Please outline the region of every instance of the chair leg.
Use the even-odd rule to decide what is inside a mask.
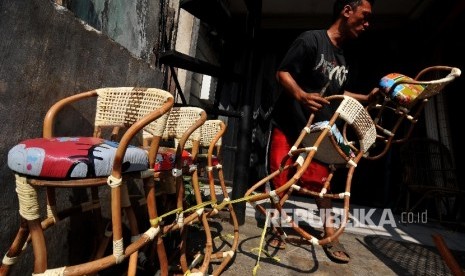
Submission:
[[[189,269],[189,267],[186,254],[187,248],[187,235],[186,226],[183,226],[181,230],[181,235],[180,252],[180,265],[184,274],[186,274]]]
[[[146,195],[147,205],[147,209],[150,223],[151,227],[159,227],[159,222],[157,221],[158,215],[158,211],[157,211],[154,180],[153,178],[144,178],[143,181]],[[156,245],[158,260],[159,262],[161,275],[168,275],[168,261],[164,244],[162,236],[162,231],[156,236]]]
[[[457,276],[461,276],[465,275],[464,271],[462,269],[457,261],[447,246],[443,238],[440,234],[433,234],[432,237],[435,244],[444,262],[449,268],[451,270],[452,274]]]
[[[45,271],[47,266],[46,263],[47,263],[45,245],[45,240],[43,236],[42,227],[38,220],[31,221],[27,221],[24,219],[22,219],[22,225],[10,249],[4,257],[0,269],[0,275],[4,276],[9,274],[11,268],[15,263],[17,259],[24,249],[29,239],[32,241],[33,250],[34,256],[34,271]],[[35,232],[28,236],[30,226]],[[41,229],[38,232],[37,229]]]
[[[55,189],[50,187],[46,188],[47,208],[47,218],[41,221],[39,211],[39,205],[35,188],[27,183],[27,179],[16,174],[16,189],[19,201],[21,218],[21,224],[17,234],[9,250],[3,260],[0,270],[0,275],[7,275],[11,267],[29,242],[32,244],[34,257],[34,273],[41,273],[47,270],[47,256],[46,243],[44,235],[44,231],[55,224],[61,218],[67,217],[77,212],[83,212],[95,209],[100,209],[99,204],[94,204],[96,199],[94,193],[92,203],[79,206],[74,206],[59,212],[56,211],[56,204]],[[104,255],[105,246],[102,251],[100,257]],[[95,256],[95,252],[91,255]]]
[[[29,229],[27,223],[25,219],[21,217],[21,221],[19,229],[16,235],[14,240],[11,245],[4,257],[0,269],[0,275],[8,275],[11,267],[15,264],[21,253],[22,253],[26,246],[29,234]]]
[[[124,260],[124,250],[122,228],[122,218],[121,213],[122,215],[121,204],[121,185],[111,186],[111,216],[113,236],[113,254],[116,260],[117,264]]]
[[[39,218],[34,220],[28,220],[28,226],[31,234],[31,238],[34,255],[34,270],[33,270],[35,274],[42,273],[47,269],[47,253],[45,239]]]
[[[111,222],[108,222],[107,226],[105,228],[103,237],[99,240],[98,245],[98,246],[92,259],[95,260],[101,259],[105,254],[105,252],[112,237]]]
[[[92,210],[92,217],[95,230],[96,228],[97,234],[94,239],[93,249],[91,257],[91,260],[95,260],[103,256],[104,252],[108,245],[109,238],[111,238],[111,231],[107,231],[109,225],[104,223],[100,202],[99,191],[98,187],[91,187],[91,200],[88,204],[90,208],[85,211]]]
[[[220,252],[223,259],[219,266],[213,271],[212,275],[220,275],[232,259],[236,251],[238,246],[239,236],[239,227],[237,217],[232,204],[229,204],[228,207],[230,215],[230,221],[233,226],[234,236],[230,251],[226,252]],[[217,171],[220,185],[223,193],[223,198],[230,198],[225,184],[224,178],[223,171],[220,166]]]
[[[133,242],[139,238],[139,232],[137,220],[136,216],[131,204],[129,197],[129,194],[126,183],[121,186],[121,202],[122,208],[128,220],[129,226],[131,233],[131,242]],[[138,256],[138,251],[134,251],[136,252],[132,253],[129,259],[128,271],[127,275],[130,276],[136,275]]]
[[[39,209],[39,205],[35,188],[28,184],[26,178],[17,174],[15,175],[16,187],[16,191],[18,196],[19,206],[19,210],[21,217],[27,221],[27,226],[29,230],[34,254],[34,273],[43,273],[47,268],[47,253],[44,235],[40,219]]]
[[[199,218],[199,220],[204,228],[204,231],[206,235],[205,253],[202,265],[199,269],[204,275],[207,271],[208,267],[211,257],[212,251],[212,239],[211,234],[210,227],[208,223],[207,216],[206,212],[202,211],[201,213],[197,213]],[[199,183],[198,178],[197,170],[192,171],[191,183],[194,189],[194,193],[196,200],[196,204],[202,204],[201,192]],[[185,273],[185,265],[187,265],[186,254],[186,248],[185,235],[187,235],[187,227],[184,227],[180,230],[182,231],[183,243],[181,254],[181,264]],[[200,210],[194,210],[197,212]],[[186,267],[189,269],[189,266]]]

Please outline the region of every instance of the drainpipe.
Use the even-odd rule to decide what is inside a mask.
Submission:
[[[247,42],[248,48],[246,61],[247,63],[246,68],[245,89],[242,99],[242,116],[240,120],[239,125],[237,148],[232,195],[233,200],[243,197],[250,185],[249,181],[250,167],[252,124],[253,103],[256,82],[255,84],[256,77],[254,73],[257,66],[255,59],[255,36],[260,27],[262,4],[262,0],[244,0],[247,7]],[[246,202],[241,202],[233,205],[238,221],[238,225],[243,225],[245,221]]]

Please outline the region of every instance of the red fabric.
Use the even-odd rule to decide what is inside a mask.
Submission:
[[[51,139],[43,138],[39,138],[24,140],[12,148],[8,154],[8,166],[13,170],[19,173],[34,176],[63,179],[109,176],[111,173],[116,152],[119,144],[115,142],[93,137],[56,137]],[[144,150],[134,146],[129,146],[126,151],[123,161],[122,172],[140,171],[148,169],[148,160],[146,152]]]
[[[21,142],[17,146],[10,150],[9,154],[10,160],[15,156],[15,161],[10,164],[11,169],[24,174],[43,177],[64,178],[68,178],[77,163],[81,161],[85,163],[94,163],[89,161],[93,157],[92,153],[92,149],[105,142],[102,138],[84,137],[60,137],[51,139],[41,138],[29,139]],[[23,158],[18,158],[19,155]]]
[[[161,171],[170,170],[174,168],[175,168],[175,164],[176,150],[175,148],[160,147],[157,154],[156,160],[154,166],[154,170],[157,171]],[[184,150],[181,157],[182,159],[182,167],[187,167],[193,164],[191,157],[191,155],[188,151]]]
[[[297,184],[298,185],[311,191],[320,192],[330,172],[329,168],[325,165],[313,159],[307,170],[303,174]],[[278,128],[274,128],[271,135],[270,156],[269,160],[270,164],[270,169],[272,172],[279,169],[282,158],[287,155],[294,141],[290,143],[284,134]],[[283,172],[272,179],[273,185],[278,188],[285,184],[295,173],[295,169],[290,169]],[[289,159],[287,164],[292,164],[293,160]]]
[[[218,157],[216,155],[212,155],[212,166],[216,166],[220,164]]]

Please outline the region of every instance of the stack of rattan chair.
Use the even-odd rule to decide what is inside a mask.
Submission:
[[[188,268],[186,253],[186,245],[180,237],[185,236],[188,230],[188,226],[196,221],[200,221],[206,233],[210,233],[209,226],[202,208],[194,208],[203,204],[198,185],[194,185],[193,189],[195,197],[195,202],[187,202],[185,197],[186,177],[193,177],[197,180],[195,162],[199,148],[201,133],[201,127],[206,119],[206,113],[202,108],[184,106],[172,108],[168,117],[166,127],[161,137],[155,137],[144,131],[144,145],[159,144],[157,151],[149,152],[149,156],[153,156],[155,161],[151,166],[152,173],[144,179],[146,196],[147,210],[149,217],[149,222],[152,227],[161,227],[154,253],[149,247],[148,260],[153,263],[157,258],[159,269],[162,275],[168,275],[178,265],[186,272]],[[211,252],[211,238],[210,247],[206,249],[207,258],[204,258],[201,270],[206,270]],[[169,236],[174,236],[176,240],[172,243],[167,241]],[[166,243],[170,244],[167,249]]]
[[[116,87],[98,89],[74,95],[61,100],[51,107],[45,117],[43,129],[43,137],[22,141],[10,150],[8,157],[8,165],[15,173],[21,223],[18,233],[9,250],[4,257],[0,271],[2,275],[7,274],[29,241],[33,246],[34,264],[33,273],[39,275],[85,275],[94,273],[127,260],[131,255],[128,274],[134,274],[138,250],[147,244],[157,236],[160,230],[157,226],[148,228],[143,234],[139,233],[136,217],[131,207],[126,184],[127,178],[140,178],[149,171],[150,165],[154,163],[154,156],[148,156],[145,150],[132,144],[143,129],[155,137],[161,137],[165,129],[167,119],[174,102],[172,95],[168,92],[152,88]],[[49,268],[47,260],[48,254],[62,254],[59,248],[47,249],[47,241],[44,234],[44,230],[77,212],[96,211],[100,210],[100,203],[97,188],[106,184],[111,188],[111,227],[107,230],[113,238],[113,249],[111,254],[102,257],[102,252],[94,252],[89,260],[76,265]],[[67,106],[87,98],[96,98],[96,113],[93,137],[55,137],[53,130],[56,122],[59,118],[59,112]],[[57,210],[56,193],[59,188],[92,188],[91,202],[61,210]],[[123,209],[133,238],[130,243],[123,243],[122,218]],[[46,191],[47,217],[43,218],[42,203],[39,192],[43,187]],[[111,138],[105,139],[101,138],[108,128]],[[153,143],[150,152],[156,152],[158,144]],[[96,235],[105,240],[103,232]],[[122,137],[114,142],[113,137]]]
[[[219,275],[231,261],[237,248],[239,237],[238,223],[232,205],[228,203],[229,199],[228,193],[224,180],[221,161],[221,147],[222,137],[226,130],[226,125],[220,120],[205,120],[205,113],[200,108],[190,107],[179,107],[172,110],[169,117],[163,140],[171,142],[171,147],[164,147],[159,150],[155,172],[155,180],[160,182],[158,186],[162,192],[151,192],[157,197],[151,200],[163,201],[163,214],[159,213],[156,222],[168,223],[162,227],[162,235],[167,236],[176,232],[180,234],[173,236],[179,239],[169,245],[176,248],[167,248],[162,240],[157,243],[157,252],[161,274],[180,273],[193,275],[208,274]],[[208,219],[222,211],[227,206],[234,228],[234,238],[229,250],[215,251],[213,247],[212,233]],[[208,176],[208,195],[203,194],[199,176],[201,170],[206,171]],[[222,201],[219,203],[215,190],[215,174],[222,191]],[[192,190],[194,199],[192,203],[188,201],[185,189]],[[188,239],[197,230],[195,243]],[[174,219],[162,218],[165,214],[175,215]],[[200,223],[201,229],[191,226]],[[176,163],[170,165],[166,160]],[[148,210],[156,208],[150,206]],[[220,260],[218,265],[213,264]]]

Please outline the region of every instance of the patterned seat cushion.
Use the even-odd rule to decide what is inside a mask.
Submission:
[[[156,171],[163,171],[170,170],[174,168],[175,168],[175,163],[176,149],[174,148],[164,147],[160,147],[158,151],[154,167],[155,172]],[[189,152],[184,150],[182,153],[182,166],[183,168],[187,168],[194,163],[192,161],[191,155]]]
[[[411,104],[419,94],[426,88],[422,85],[404,83],[396,86],[394,90],[390,91],[389,96],[392,100],[399,104],[403,106],[407,106]],[[395,82],[402,81],[413,81],[413,79],[404,75],[397,73],[392,73],[383,77],[380,81],[379,86],[386,91],[389,91],[392,86],[393,86]]]
[[[19,173],[36,177],[66,179],[73,178],[101,177],[110,176],[118,143],[99,138],[89,137],[59,137],[49,139],[39,138],[22,141],[11,149],[8,154],[8,165],[10,169]],[[122,172],[142,171],[148,169],[148,157],[145,150],[133,146],[129,146],[123,160]]]

